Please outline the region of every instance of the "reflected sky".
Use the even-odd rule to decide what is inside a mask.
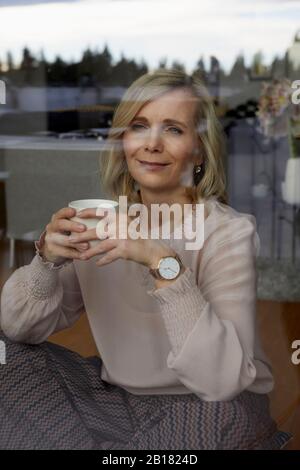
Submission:
[[[220,59],[224,68],[228,71],[237,55],[243,51],[248,64],[255,52],[261,49],[267,63],[277,54],[282,56],[291,44],[295,33],[300,26],[300,15],[299,2],[292,0],[250,0],[159,0],[69,0],[52,2],[48,0],[36,2],[32,0],[16,0],[12,1],[0,0],[0,18],[1,22],[0,41],[0,57],[4,62],[8,49],[12,52],[16,62],[20,60],[22,48],[26,45],[37,55],[43,47],[47,59],[52,60],[58,53],[67,60],[79,60],[85,47],[102,50],[107,42],[115,60],[119,59],[122,53],[137,60],[145,59],[151,68],[156,67],[160,59],[167,58],[169,66],[174,59],[184,63],[188,71],[192,70],[202,54],[208,66],[209,55],[215,55]]]

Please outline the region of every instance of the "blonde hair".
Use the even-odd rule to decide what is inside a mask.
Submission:
[[[226,190],[226,179],[223,162],[225,143],[223,131],[216,115],[212,99],[202,81],[196,76],[191,77],[181,71],[173,69],[158,69],[153,72],[147,73],[136,79],[126,91],[115,111],[105,147],[102,151],[100,157],[101,179],[102,188],[109,197],[117,200],[120,195],[126,195],[129,203],[142,202],[140,195],[135,188],[135,181],[128,171],[122,144],[122,135],[136,115],[144,105],[165,93],[180,88],[189,89],[197,101],[195,120],[195,125],[200,138],[203,161],[202,168],[202,177],[197,185],[186,189],[186,193],[193,203],[214,196],[222,203],[228,204],[228,198]]]

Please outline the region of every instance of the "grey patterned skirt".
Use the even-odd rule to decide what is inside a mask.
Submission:
[[[93,449],[166,450],[235,449],[281,449],[289,440],[292,435],[278,430],[269,413],[269,397],[245,391],[231,401],[221,402],[204,402],[194,394],[178,395],[134,395],[115,385],[105,382],[100,378],[102,362],[98,357],[83,358],[78,354],[60,346],[47,342],[37,345],[32,345],[13,342],[0,333],[0,338],[6,344],[6,364],[0,365],[0,449]]]

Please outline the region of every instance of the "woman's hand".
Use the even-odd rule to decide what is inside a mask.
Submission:
[[[113,211],[111,216],[106,217],[106,224],[103,224],[102,229],[105,225],[105,230],[100,233],[98,227],[98,235],[96,228],[86,230],[84,233],[77,234],[76,236],[70,237],[70,241],[77,243],[84,243],[93,240],[99,240],[97,244],[80,255],[78,259],[87,260],[97,255],[104,255],[95,263],[99,266],[108,264],[118,259],[125,259],[134,261],[150,268],[156,268],[161,257],[166,256],[175,256],[174,250],[169,247],[161,240],[153,240],[149,238],[145,239],[140,238],[136,239],[131,238],[129,225],[135,219],[127,215],[125,228],[121,221],[119,213]],[[76,215],[78,217],[83,218],[99,218],[99,222],[103,217],[96,214],[97,209],[85,209]],[[126,234],[126,238],[119,238],[119,228],[121,227],[122,232]]]
[[[68,236],[68,232],[76,232],[81,233],[86,229],[85,225],[80,224],[77,222],[68,220],[76,215],[76,210],[72,208],[68,207],[67,208],[63,208],[57,212],[52,216],[51,221],[46,227],[46,234],[43,245],[41,249],[42,254],[46,260],[55,263],[60,263],[68,259],[80,259],[80,252],[89,248],[89,243],[75,243],[70,241],[70,237]]]

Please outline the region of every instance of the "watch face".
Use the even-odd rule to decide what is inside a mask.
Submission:
[[[172,279],[176,278],[180,271],[180,265],[178,261],[173,257],[167,257],[163,259],[162,259],[159,265],[159,272],[161,276],[165,279]]]

